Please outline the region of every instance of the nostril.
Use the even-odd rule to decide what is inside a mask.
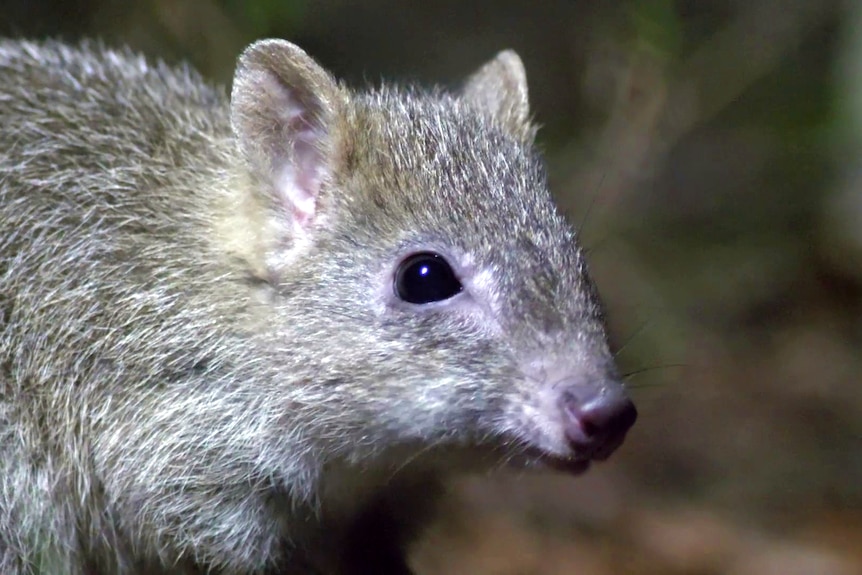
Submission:
[[[608,457],[622,442],[627,432],[637,420],[637,411],[633,403],[620,391],[613,390],[607,393],[597,393],[591,390],[586,389],[581,391],[571,390],[562,393],[561,402],[564,414],[564,424],[566,436],[574,449],[586,457],[601,459]]]
[[[603,422],[601,417],[597,417],[598,414],[591,412],[585,412],[581,411],[580,422],[581,427],[588,436],[594,436],[600,434],[603,428]]]
[[[581,409],[581,425],[588,435],[594,435],[624,433],[633,425],[637,417],[637,412],[632,402],[626,396],[609,401],[597,400]]]

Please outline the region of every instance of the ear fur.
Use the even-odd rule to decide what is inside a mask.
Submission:
[[[344,100],[344,93],[330,74],[298,47],[284,40],[261,40],[249,46],[239,58],[231,95],[231,123],[240,151],[260,178],[270,183],[277,209],[283,210],[296,229],[306,229],[315,216],[321,184],[331,170],[337,136],[336,131]]]
[[[501,52],[494,58],[469,77],[461,93],[461,98],[476,108],[489,114],[515,137],[524,140],[533,139],[533,129],[530,123],[528,91],[525,68],[519,56],[513,50],[506,50]]]

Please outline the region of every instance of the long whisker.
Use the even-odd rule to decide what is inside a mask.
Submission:
[[[666,364],[654,366],[647,367],[632,371],[626,373],[622,375],[623,379],[628,379],[638,375],[662,369],[683,368],[688,368],[692,365],[679,363],[680,364]]]
[[[647,326],[652,322],[652,318],[648,318],[643,321],[639,325],[622,343],[614,352],[614,356],[618,357],[635,338],[642,333]]]
[[[591,196],[591,198],[586,210],[581,217],[581,220],[577,228],[578,235],[582,238],[584,237],[583,230],[585,230],[587,223],[589,217],[601,191],[606,177],[606,172],[603,172],[601,178]]]

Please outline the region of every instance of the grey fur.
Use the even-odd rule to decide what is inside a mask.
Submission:
[[[534,462],[526,448],[572,458],[546,396],[563,380],[616,379],[598,301],[574,233],[551,203],[540,159],[532,147],[523,65],[508,51],[469,80],[464,95],[386,87],[357,94],[340,85],[300,50],[280,40],[256,43],[241,58],[231,103],[191,71],[150,63],[136,55],[95,44],[0,42],[0,573],[252,573],[347,572],[333,557],[361,508],[405,477]],[[393,269],[405,254],[430,248],[445,255],[463,276],[468,294],[420,308],[397,301],[391,291]],[[285,206],[275,168],[306,165],[300,182],[313,192],[313,208],[299,221]],[[294,104],[303,115],[301,130],[281,110]]]

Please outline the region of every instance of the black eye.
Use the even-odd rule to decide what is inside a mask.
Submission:
[[[462,286],[451,267],[443,257],[435,253],[423,252],[408,257],[401,263],[395,275],[395,292],[399,298],[409,303],[421,304],[444,300],[454,296],[462,290]]]

